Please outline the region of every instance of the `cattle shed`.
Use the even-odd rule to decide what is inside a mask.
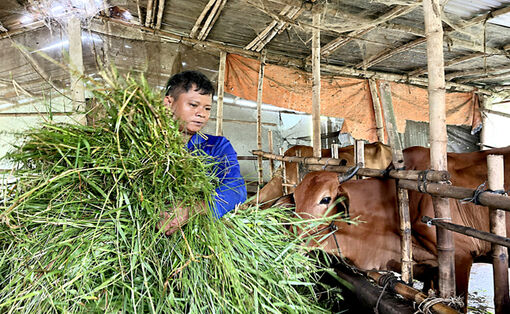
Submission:
[[[251,192],[256,193],[260,185],[271,180],[274,168],[273,162],[253,155],[252,150],[259,150],[279,154],[296,144],[313,146],[315,157],[320,157],[320,149],[329,149],[334,144],[340,147],[352,145],[360,141],[389,143],[400,137],[400,150],[413,146],[430,147],[432,142],[443,140],[435,137],[429,116],[429,88],[437,78],[428,75],[428,63],[444,67],[442,82],[435,90],[444,90],[444,119],[438,123],[445,127],[448,152],[463,153],[510,145],[510,35],[510,0],[440,0],[439,9],[443,61],[429,60],[427,50],[441,51],[440,47],[428,48],[425,20],[427,1],[405,0],[117,0],[1,0],[0,7],[0,158],[19,144],[18,134],[47,121],[93,124],[97,113],[91,92],[85,89],[80,75],[101,81],[101,70],[113,65],[120,73],[143,74],[151,87],[162,92],[169,77],[183,70],[200,70],[217,86],[213,110],[205,133],[227,136],[237,152],[242,174]],[[1,185],[13,180],[9,173],[13,165],[0,159]],[[392,104],[391,112],[380,108],[386,96]]]

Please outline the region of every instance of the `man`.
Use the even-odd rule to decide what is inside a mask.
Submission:
[[[179,120],[182,133],[188,149],[192,151],[199,149],[214,158],[216,162],[214,172],[219,179],[220,185],[216,190],[216,195],[213,203],[208,205],[216,218],[220,218],[225,214],[235,208],[236,205],[245,201],[247,196],[246,187],[240,172],[240,168],[235,151],[230,143],[225,137],[208,135],[199,132],[209,120],[214,89],[213,85],[205,75],[196,71],[184,71],[173,76],[168,80],[165,93],[164,104],[172,110],[175,119]],[[207,207],[205,201],[193,208],[185,207],[178,207],[160,214],[162,218],[158,225],[159,229],[169,235],[176,231],[180,226],[185,225],[191,214],[204,213]]]

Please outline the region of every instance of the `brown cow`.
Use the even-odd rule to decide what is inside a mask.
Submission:
[[[307,175],[296,189],[294,195],[296,211],[300,216],[322,217],[337,198],[344,196],[345,200],[340,207],[348,208],[351,217],[357,217],[364,222],[357,225],[350,225],[340,222],[336,223],[339,230],[335,232],[342,254],[356,266],[365,269],[378,269],[399,271],[401,266],[399,220],[396,196],[396,184],[394,180],[370,179],[352,181],[339,184],[337,172],[312,172]],[[436,229],[428,227],[419,220],[424,216],[433,217],[434,213],[431,198],[428,194],[409,191],[412,232],[413,254],[415,277],[422,280],[428,285],[427,280],[437,276]],[[452,176],[451,180],[454,185],[474,188],[487,179],[486,156],[490,154],[503,154],[505,158],[505,190],[510,187],[510,147],[506,148],[472,153],[457,154],[448,153],[448,168]],[[471,266],[475,258],[487,256],[490,252],[490,244],[461,234],[454,233],[455,249],[456,283],[457,293],[464,296],[467,302],[468,283]],[[451,199],[450,203],[452,222],[485,231],[489,230],[489,217],[487,208],[469,203],[464,203]],[[414,147],[404,150],[406,169],[425,170],[429,163],[429,148]],[[336,253],[337,249],[334,239],[330,237],[319,245],[329,252]],[[506,215],[507,225],[507,234],[510,234],[510,215]]]
[[[390,147],[379,142],[368,144],[364,146],[365,168],[384,169],[389,165],[392,160],[391,150]],[[260,190],[259,197],[259,203],[266,204],[262,208],[270,207],[274,201],[283,196],[283,191],[282,186],[283,182],[281,169],[279,169],[271,180]],[[299,182],[298,177],[298,163],[285,162],[286,174],[286,183],[292,186],[288,186],[288,192],[292,193]],[[313,156],[313,147],[298,145],[290,148],[284,153],[284,156],[294,156],[309,157]],[[354,165],[354,147],[353,145],[339,148],[339,158],[344,161],[343,165]],[[322,149],[322,157],[331,157],[331,151],[328,149]]]

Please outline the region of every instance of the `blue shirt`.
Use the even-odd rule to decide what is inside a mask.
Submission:
[[[214,198],[214,202],[211,207],[215,216],[219,218],[235,208],[236,205],[244,202],[247,197],[247,193],[245,183],[240,171],[240,167],[237,158],[237,154],[229,141],[225,137],[219,136],[215,136],[201,133],[201,135],[195,134],[191,137],[187,145],[189,151],[200,149],[215,159],[214,172],[219,180],[219,186],[216,190],[216,194]]]

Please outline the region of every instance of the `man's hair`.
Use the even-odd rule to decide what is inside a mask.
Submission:
[[[197,71],[184,71],[174,75],[169,79],[166,85],[165,92],[165,96],[171,96],[176,100],[180,94],[188,92],[195,84],[195,88],[194,90],[198,92],[202,95],[209,95],[214,96],[214,88],[210,80],[203,74]]]

